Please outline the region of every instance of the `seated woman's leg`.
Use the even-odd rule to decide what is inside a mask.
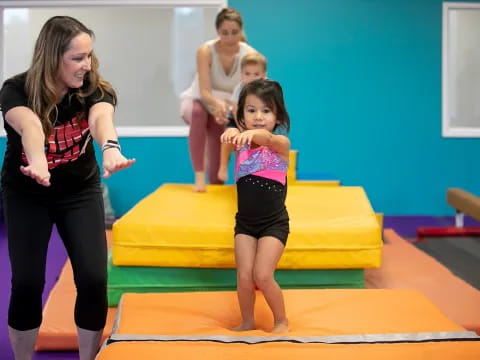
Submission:
[[[193,102],[189,135],[189,147],[191,160],[195,175],[195,182],[194,191],[201,192],[206,191],[205,168],[205,150],[207,131],[207,126],[209,115],[203,105],[199,101],[195,100]]]
[[[223,181],[218,178],[218,175],[220,163],[220,156],[221,146],[220,137],[224,130],[225,130],[224,126],[217,123],[212,115],[208,115],[207,133],[207,137],[208,157],[207,164],[209,179],[210,184],[223,184]]]

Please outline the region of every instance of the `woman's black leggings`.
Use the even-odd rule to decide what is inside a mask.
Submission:
[[[62,196],[40,195],[27,194],[4,187],[3,192],[4,213],[7,230],[9,251],[12,273],[12,288],[8,316],[8,325],[17,330],[27,330],[39,327],[42,320],[42,294],[44,287],[47,249],[53,225],[55,224],[66,249],[72,265],[77,294],[74,312],[75,322],[78,327],[89,330],[97,331],[103,328],[106,320],[107,308],[106,279],[107,251],[106,242],[103,199],[100,186],[95,186]]]

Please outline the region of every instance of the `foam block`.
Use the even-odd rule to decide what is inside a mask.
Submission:
[[[162,292],[214,291],[229,290],[236,290],[236,269],[202,268],[191,268],[114,266],[109,255],[108,276],[108,294],[109,306],[116,306],[122,294],[131,292],[135,293]],[[325,270],[276,270],[275,278],[282,288],[288,289],[317,288],[364,288],[364,269],[327,269]]]
[[[206,193],[193,193],[190,185],[165,184],[141,201],[113,225],[113,263],[118,266],[198,267],[207,268],[234,268],[233,228],[236,209],[236,192],[234,186],[209,185]],[[360,187],[334,187],[291,185],[288,190],[286,205],[290,216],[290,234],[285,251],[278,265],[279,269],[344,269],[378,267],[380,263],[382,243],[380,227],[364,190]]]

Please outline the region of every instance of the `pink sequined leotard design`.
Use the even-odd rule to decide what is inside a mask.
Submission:
[[[278,154],[267,147],[263,146],[254,149],[250,149],[246,146],[239,150],[235,168],[236,180],[247,175],[254,175],[266,178],[280,182],[284,186],[286,182],[286,175],[288,168],[288,162],[282,159]]]

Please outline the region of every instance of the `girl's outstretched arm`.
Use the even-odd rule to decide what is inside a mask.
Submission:
[[[233,139],[241,132],[235,127],[228,127],[221,136],[220,139],[221,143],[227,144],[231,144],[233,143]]]
[[[240,148],[246,144],[250,146],[253,144],[256,144],[260,146],[266,146],[277,153],[287,161],[289,157],[290,145],[290,140],[286,136],[282,135],[276,135],[266,130],[262,129],[255,129],[253,130],[248,130],[240,133],[233,138],[232,143],[238,148],[236,149]]]

